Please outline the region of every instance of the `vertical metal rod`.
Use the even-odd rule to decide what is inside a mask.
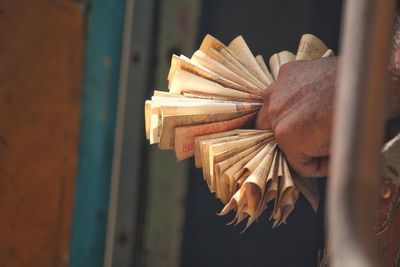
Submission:
[[[376,251],[374,239],[374,228],[376,208],[376,191],[378,172],[379,152],[382,140],[384,101],[388,61],[390,50],[393,18],[395,5],[393,0],[347,0],[344,9],[344,24],[342,29],[341,52],[338,77],[338,92],[336,106],[331,171],[328,183],[328,248],[330,252],[332,266],[350,266],[354,267],[377,266]]]
[[[112,170],[110,186],[110,193],[108,213],[104,259],[104,267],[111,267],[112,265],[116,232],[116,228],[117,212],[121,163],[125,117],[126,98],[128,87],[129,66],[131,50],[132,29],[134,5],[135,0],[126,0],[125,5],[125,13],[121,55],[118,95],[118,100],[115,135]]]

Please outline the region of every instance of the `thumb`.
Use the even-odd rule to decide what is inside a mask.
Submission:
[[[258,129],[267,130],[265,129],[270,129],[272,128],[268,114],[268,104],[266,103],[264,103],[261,108],[258,114],[257,113],[256,124],[256,128]]]
[[[326,157],[320,157],[310,158],[308,161],[292,165],[293,169],[301,176],[304,177],[323,177],[328,175],[329,171],[330,160],[329,156],[324,156]]]

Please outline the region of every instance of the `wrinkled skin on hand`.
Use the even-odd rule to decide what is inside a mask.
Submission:
[[[293,169],[301,176],[312,177],[319,177],[328,175],[330,150],[331,144],[333,111],[335,99],[335,85],[337,62],[337,57],[306,61],[296,61],[283,65],[279,72],[279,76],[276,82],[265,90],[265,101],[256,120],[256,127],[260,129],[272,129],[279,145]]]

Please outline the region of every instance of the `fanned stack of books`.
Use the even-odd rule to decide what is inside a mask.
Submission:
[[[174,150],[178,161],[194,156],[196,167],[203,168],[203,176],[209,188],[225,205],[219,215],[224,215],[231,211],[235,211],[236,215],[232,223],[238,223],[248,218],[245,229],[259,217],[267,207],[267,204],[273,202],[274,208],[269,218],[273,220],[273,227],[286,223],[287,216],[292,212],[300,191],[306,197],[315,211],[318,207],[319,195],[314,179],[301,178],[291,171],[284,155],[280,150],[271,130],[239,129],[256,116],[264,100],[263,91],[276,80],[281,66],[293,60],[309,60],[333,55],[333,51],[327,48],[323,42],[313,35],[303,34],[296,55],[288,51],[284,51],[274,54],[269,61],[269,69],[261,55],[254,56],[242,36],[238,36],[227,46],[209,34],[205,37],[199,49],[190,57],[173,55],[168,76],[169,92],[155,91],[152,99],[145,102],[145,122],[146,136],[152,145],[158,142],[160,149]]]

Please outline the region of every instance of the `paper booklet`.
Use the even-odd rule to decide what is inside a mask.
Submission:
[[[296,55],[288,51],[282,51],[271,56],[268,66],[261,55],[254,56],[242,36],[238,36],[227,46],[209,34],[205,37],[199,49],[189,58],[183,55],[173,55],[168,76],[169,92],[155,91],[151,99],[145,102],[145,122],[146,138],[153,144],[158,143],[160,149],[174,150],[178,161],[194,156],[196,167],[203,169],[203,177],[210,190],[225,205],[219,215],[224,215],[232,211],[237,214],[232,222],[236,224],[247,219],[246,230],[264,211],[271,202],[274,210],[267,217],[273,221],[273,227],[285,223],[295,204],[301,191],[316,212],[319,201],[319,192],[314,179],[298,177],[290,168],[274,137],[272,130],[242,129],[246,123],[255,118],[263,102],[263,91],[277,79],[280,67],[284,64],[294,60],[309,60],[333,55],[333,51],[327,48],[323,42],[313,35],[303,34]]]

